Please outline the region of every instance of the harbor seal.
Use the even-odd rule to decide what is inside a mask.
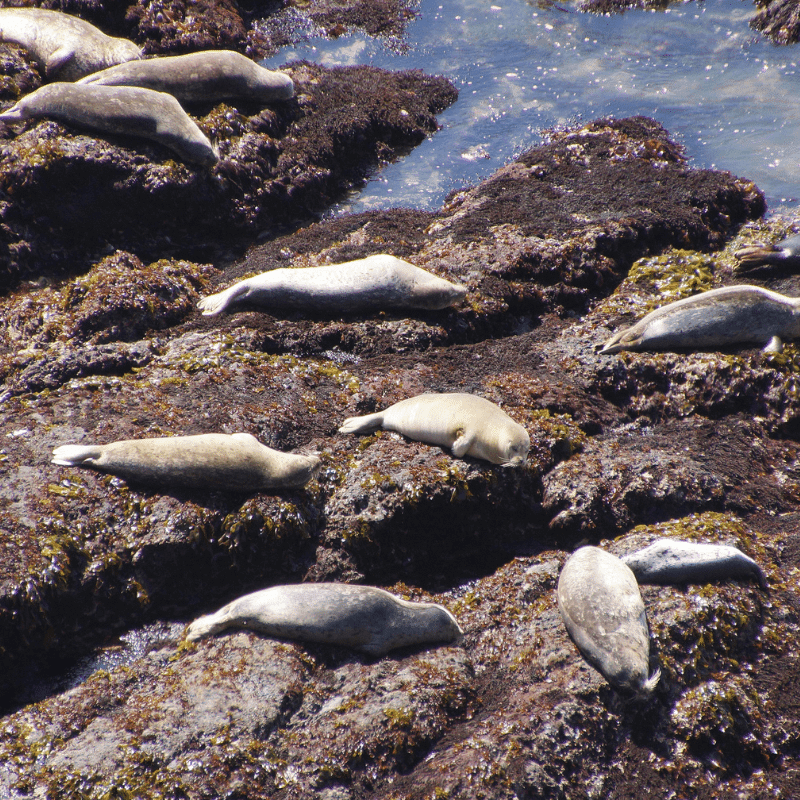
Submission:
[[[625,350],[688,348],[703,348],[741,343],[753,343],[765,346],[765,352],[781,351],[783,339],[793,339],[800,336],[800,298],[795,299],[761,287],[749,285],[737,285],[712,290],[668,304],[650,313],[633,326],[617,333],[607,340],[599,353],[610,354]]]
[[[14,123],[33,118],[45,117],[86,129],[149,139],[169,148],[186,161],[209,166],[217,161],[217,155],[209,140],[196,124],[186,113],[175,98],[169,94],[136,87],[100,86],[57,82],[48,84],[25,96],[10,109],[0,114],[0,122]]]
[[[631,569],[639,583],[696,583],[728,578],[755,578],[761,587],[766,589],[767,585],[763,571],[757,563],[735,547],[725,545],[697,543],[665,538],[657,541],[645,548],[622,557],[622,561]]]
[[[125,39],[108,36],[91,24],[79,18],[57,11],[34,8],[1,8],[0,13],[0,40],[17,44],[25,48],[50,80],[73,81],[93,72],[124,62],[140,58],[142,50],[134,43]]]
[[[302,486],[311,479],[319,467],[320,461],[318,457],[279,452],[264,445],[249,433],[216,434],[124,440],[104,445],[63,445],[53,451],[52,464],[82,467],[116,475],[129,481],[159,487],[167,485],[194,488],[220,489],[242,492],[251,492],[274,488]]]
[[[460,301],[466,294],[466,288],[438,277],[399,258],[388,254],[377,254],[358,260],[332,265],[296,269],[280,268],[240,281],[224,291],[204,298],[198,304],[204,315],[215,315],[242,301],[280,308],[296,309],[315,313],[368,312],[386,309],[416,309],[439,310]]]
[[[267,103],[271,101],[289,99],[294,95],[294,84],[290,77],[280,72],[265,69],[243,55],[234,51],[205,51],[185,55],[151,58],[116,65],[82,78],[79,84],[135,86],[172,94],[182,103],[215,103],[220,101],[241,99]]]
[[[415,440],[450,448],[453,456],[461,458],[467,455],[497,464],[516,467],[524,465],[530,446],[530,439],[526,430],[495,404],[481,397],[466,393],[421,394],[399,402],[380,412],[346,419],[339,429],[339,433],[369,433],[380,428],[396,432]]]
[[[452,642],[462,635],[462,631],[452,614],[441,605],[419,602],[408,602],[380,588],[340,583],[308,583],[273,587],[246,595],[230,603],[213,614],[201,617],[190,625],[186,635],[188,640],[195,641],[231,627],[255,630],[275,637],[351,647],[373,657],[383,656],[390,650],[412,645]]]
[[[737,268],[743,270],[752,268],[762,264],[766,264],[794,268],[800,267],[800,234],[785,239],[775,244],[758,244],[745,247],[734,252],[734,257],[739,262]]]
[[[650,694],[660,680],[660,668],[649,676],[649,629],[645,609],[634,573],[620,559],[597,547],[586,546],[579,549],[567,560],[560,574],[557,589],[557,601],[560,613],[571,638],[587,662],[599,671],[611,685],[618,689],[629,690],[640,696]]]

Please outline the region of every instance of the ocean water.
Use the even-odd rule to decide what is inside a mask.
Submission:
[[[752,180],[765,192],[770,210],[790,210],[800,204],[800,161],[794,139],[800,117],[799,52],[795,46],[776,46],[748,26],[757,9],[749,0],[709,0],[674,4],[658,11],[631,10],[607,17],[578,11],[577,3],[563,4],[514,0],[420,0],[419,15],[400,42],[378,40],[358,33],[327,42],[309,27],[306,41],[262,63],[271,67],[300,58],[327,65],[369,64],[390,69],[416,68],[447,76],[460,91],[459,100],[440,116],[441,130],[398,162],[378,171],[361,191],[354,192],[330,212],[336,214],[402,206],[436,210],[449,191],[484,179],[528,148],[541,142],[543,129],[587,122],[606,115],[621,117],[640,114],[656,118],[684,148],[692,166],[722,169]]]

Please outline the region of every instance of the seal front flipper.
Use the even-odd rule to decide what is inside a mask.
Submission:
[[[773,336],[765,346],[762,350],[762,352],[767,353],[781,353],[783,350],[783,342],[779,336]]]
[[[379,429],[382,425],[384,416],[382,412],[378,412],[373,414],[356,417],[347,418],[338,430],[339,433],[370,433]]]
[[[454,457],[461,458],[467,453],[475,440],[475,431],[468,435],[466,431],[462,430],[457,432],[458,436],[452,446],[451,451]]]
[[[49,55],[45,63],[45,74],[50,77],[57,72],[71,60],[75,57],[75,51],[73,47],[62,46]]]
[[[64,445],[54,449],[52,456],[51,463],[65,466],[78,466],[91,464],[96,462],[102,456],[102,450],[100,446],[68,445]]]

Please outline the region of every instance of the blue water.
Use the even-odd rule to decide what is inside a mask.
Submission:
[[[264,64],[274,67],[298,57],[326,65],[370,64],[391,69],[414,68],[447,76],[460,91],[459,100],[439,117],[443,129],[404,158],[375,174],[364,189],[347,198],[333,213],[406,206],[436,210],[450,190],[480,181],[526,149],[541,142],[542,129],[589,121],[607,115],[619,117],[641,114],[656,118],[684,146],[691,165],[727,170],[753,181],[765,192],[770,209],[790,209],[800,204],[800,162],[793,139],[800,119],[798,64],[800,53],[795,47],[777,47],[747,26],[756,6],[746,0],[710,0],[677,4],[663,11],[628,10],[623,14],[603,16],[578,12],[576,4],[549,7],[519,0],[421,0],[418,19],[410,23],[401,46],[356,34],[328,42],[311,32],[302,46],[286,49]]]

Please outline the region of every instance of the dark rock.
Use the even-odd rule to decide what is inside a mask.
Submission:
[[[757,0],[756,5],[762,9],[750,22],[751,27],[761,32],[778,44],[794,44],[800,40],[800,4],[795,0]]]

